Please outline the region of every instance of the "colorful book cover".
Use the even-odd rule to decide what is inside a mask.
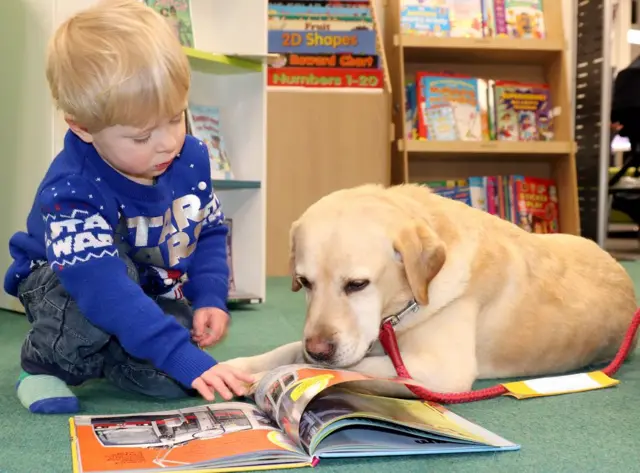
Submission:
[[[293,31],[268,30],[268,48],[270,53],[328,54],[341,53],[347,53],[369,55],[377,55],[377,40],[376,31],[370,30],[340,31],[307,31],[303,30]]]
[[[549,141],[553,139],[553,121],[551,112],[552,108],[549,85],[508,81],[495,81],[495,116],[497,141]]]
[[[510,178],[514,197],[512,204],[512,210],[514,214],[513,222],[520,227],[532,233],[559,233],[558,191],[554,180],[528,176],[514,175]]]
[[[463,75],[419,72],[415,75],[418,86],[417,94],[418,106],[418,139],[435,140],[436,138],[429,130],[427,117],[429,109],[436,106],[447,105],[452,107],[454,123],[452,125],[456,130],[458,140],[469,141],[478,141],[483,140],[485,127],[482,106],[482,86],[479,79]]]
[[[152,8],[161,14],[169,24],[182,45],[186,47],[194,47],[194,43],[192,23],[190,8],[190,0],[145,0],[146,5]]]
[[[401,29],[404,33],[421,35],[435,37],[446,37],[450,36],[450,10],[445,1],[440,4],[436,1],[424,4],[415,5],[403,3],[401,7]]]
[[[495,28],[495,15],[494,13],[495,9],[494,0],[482,0],[483,24],[483,37],[492,37],[496,35]]]
[[[192,135],[204,142],[208,149],[211,163],[211,179],[230,180],[234,179],[226,146],[221,130],[220,121],[220,115],[218,107],[195,104],[190,103],[188,109],[188,118],[190,122],[190,127]]]
[[[340,54],[308,54],[286,53],[281,55],[281,61],[278,66],[320,68],[346,68],[369,69],[374,69],[379,67],[379,56],[375,55],[360,55],[348,53]]]
[[[280,68],[267,68],[267,85],[272,86],[306,87],[319,88],[355,88],[374,89],[383,87],[384,81],[383,69],[328,68],[288,67],[282,67]]]
[[[456,126],[457,119],[456,115],[456,111],[452,105],[443,103],[426,108],[424,112],[429,138],[430,140],[441,141],[455,141],[459,140],[459,135]]]
[[[348,18],[371,19],[370,7],[355,3],[353,6],[344,4],[339,6],[322,5],[314,4],[289,4],[269,3],[268,10],[269,17],[274,16],[298,16],[308,18],[329,16],[335,18]]]
[[[493,0],[495,17],[496,36],[516,38],[526,38],[543,39],[546,35],[546,31],[542,4],[542,0]]]
[[[449,2],[450,32],[451,37],[478,38],[483,37],[483,19],[482,0],[455,0]]]
[[[342,31],[365,30],[374,30],[373,23],[371,19],[350,18],[346,19],[335,19],[331,17],[321,18],[306,18],[298,16],[270,16],[268,20],[268,30],[300,30],[323,31]]]

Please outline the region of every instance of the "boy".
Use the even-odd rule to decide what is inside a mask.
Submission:
[[[68,386],[103,377],[123,389],[163,398],[177,398],[196,391],[209,401],[217,391],[225,400],[245,393],[244,384],[253,382],[250,376],[219,363],[198,346],[210,346],[224,336],[229,318],[226,306],[229,271],[226,261],[226,227],[222,225],[223,215],[211,185],[208,153],[205,145],[185,133],[184,115],[190,86],[190,67],[177,39],[161,15],[137,0],[102,1],[65,21],[54,34],[48,50],[46,72],[52,95],[69,125],[62,150],[51,165],[39,187],[27,223],[27,231],[15,233],[10,242],[10,252],[14,260],[5,277],[5,290],[21,300],[31,326],[21,351],[22,370],[16,392],[23,405],[37,413],[77,413],[79,402]]]

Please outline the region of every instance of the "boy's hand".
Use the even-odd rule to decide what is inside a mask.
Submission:
[[[192,339],[200,346],[204,348],[213,345],[219,341],[226,333],[229,320],[229,315],[224,311],[218,308],[210,307],[204,307],[196,310],[194,314],[192,334]]]
[[[215,401],[215,392],[219,393],[226,401],[232,399],[234,393],[238,396],[243,396],[248,392],[248,388],[245,383],[250,384],[254,382],[254,376],[223,363],[219,363],[205,372],[193,381],[192,388],[196,389],[200,394],[204,398],[208,401]]]

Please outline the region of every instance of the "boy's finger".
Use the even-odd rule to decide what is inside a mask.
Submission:
[[[229,400],[233,398],[233,395],[223,380],[215,376],[212,380],[212,386],[225,400]]]
[[[206,319],[203,317],[194,316],[193,321],[193,330],[191,331],[197,335],[199,335],[203,333],[205,328]]]
[[[223,375],[227,386],[238,396],[242,396],[246,394],[246,389],[242,382],[238,378],[233,375],[233,373],[228,372]]]
[[[215,398],[211,390],[205,381],[201,378],[198,378],[192,383],[192,387],[197,390],[202,397],[208,401],[214,401]]]

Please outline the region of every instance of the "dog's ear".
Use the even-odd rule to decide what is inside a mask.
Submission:
[[[296,236],[296,232],[298,227],[298,222],[294,221],[291,226],[289,234],[290,247],[289,256],[289,269],[291,277],[291,290],[295,292],[299,291],[302,287],[296,276],[295,265]]]
[[[444,243],[424,221],[412,220],[399,231],[394,240],[394,249],[401,257],[407,279],[415,299],[420,305],[428,305],[428,285],[437,274],[445,263],[446,257],[446,251]]]

